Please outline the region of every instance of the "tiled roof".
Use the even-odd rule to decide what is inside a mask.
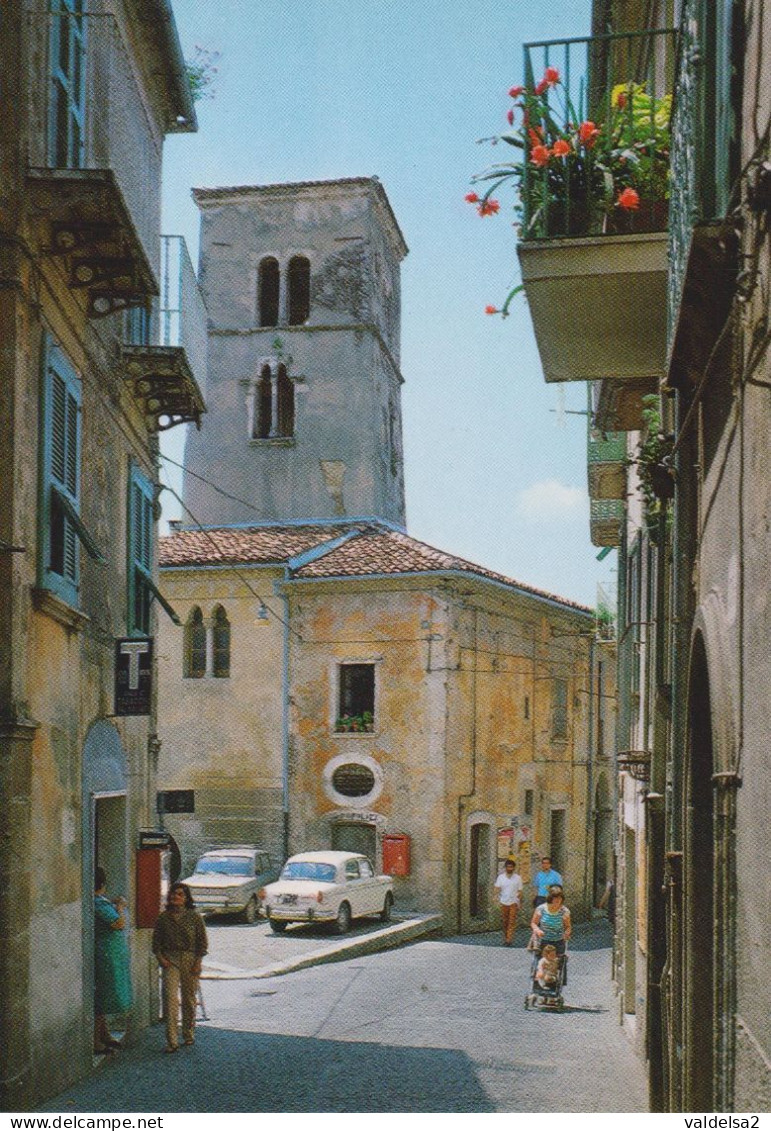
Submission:
[[[160,566],[285,563],[312,550],[318,551],[310,560],[295,562],[291,577],[299,579],[320,579],[427,573],[460,572],[493,581],[582,612],[592,612],[586,606],[515,580],[419,541],[403,532],[375,522],[341,522],[340,524],[274,525],[178,531],[161,540]]]
[[[320,544],[337,538],[347,530],[346,525],[286,525],[179,530],[160,540],[160,566],[215,565],[231,564],[235,565],[281,563]]]

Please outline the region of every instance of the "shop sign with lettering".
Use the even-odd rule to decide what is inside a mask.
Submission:
[[[132,716],[149,715],[151,711],[152,685],[153,640],[146,638],[128,638],[115,640],[115,679],[114,712],[115,716]]]

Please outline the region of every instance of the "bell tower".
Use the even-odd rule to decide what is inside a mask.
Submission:
[[[207,411],[201,432],[190,431],[186,445],[184,495],[191,514],[204,525],[367,517],[405,525],[399,354],[400,344],[400,264],[408,250],[384,190],[377,177],[318,182],[193,190],[201,215],[200,280],[209,313]],[[235,502],[212,489],[211,483],[250,505]]]

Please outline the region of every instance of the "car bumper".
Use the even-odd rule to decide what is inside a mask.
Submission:
[[[296,908],[280,906],[269,906],[261,909],[262,914],[267,918],[277,921],[294,922],[330,921],[335,919],[337,915],[337,910],[331,909],[303,908]]]
[[[208,900],[200,900],[194,899],[194,904],[195,910],[202,914],[236,914],[242,912],[246,906],[245,902],[236,904],[232,903],[226,904]]]

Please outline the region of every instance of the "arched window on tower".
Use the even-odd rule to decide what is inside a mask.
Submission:
[[[264,364],[256,389],[256,409],[254,418],[253,439],[268,439],[271,434],[272,412],[272,386],[270,365]]]
[[[214,612],[212,620],[213,644],[213,676],[219,678],[227,678],[230,674],[230,624],[223,606],[217,606]]]
[[[288,376],[284,365],[280,363],[278,367],[277,386],[277,399],[278,421],[277,434],[282,437],[291,437],[294,433],[295,406],[294,401],[294,384]]]
[[[279,315],[279,299],[280,277],[278,260],[273,257],[265,257],[259,264],[258,296],[259,314],[259,324],[263,327],[272,327],[278,325]]]
[[[189,678],[204,678],[206,671],[206,655],[207,651],[206,630],[200,608],[194,607],[189,616],[184,631],[184,677]]]
[[[306,322],[310,313],[310,262],[305,256],[295,256],[290,259],[288,267],[288,320],[290,325],[298,325]]]

